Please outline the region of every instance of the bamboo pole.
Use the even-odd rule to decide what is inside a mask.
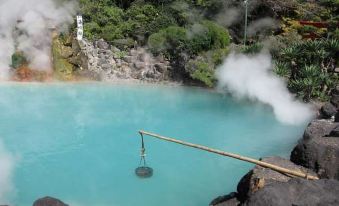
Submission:
[[[153,137],[170,142],[171,142],[198,149],[217,154],[237,159],[243,161],[249,162],[267,168],[274,170],[278,172],[308,179],[313,180],[318,180],[319,178],[315,176],[309,175],[306,173],[301,172],[292,170],[275,165],[265,162],[261,161],[251,158],[219,150],[211,148],[201,145],[194,144],[192,143],[186,142],[172,138],[167,137],[152,133],[141,130],[139,132],[140,134],[147,135]]]

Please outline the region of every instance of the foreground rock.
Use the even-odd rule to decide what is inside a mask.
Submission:
[[[240,202],[237,197],[238,194],[234,192],[231,193],[227,195],[221,196],[220,196],[214,199],[210,204],[210,206],[236,206],[240,204]]]
[[[68,206],[68,205],[57,199],[50,197],[45,197],[40,199],[39,199],[34,202],[33,205],[34,206]]]
[[[270,169],[262,167],[257,165],[251,170],[242,178],[238,184],[237,189],[237,193],[230,193],[229,195],[221,196],[213,200],[209,205],[218,206],[232,206],[241,205],[252,196],[257,192],[266,187],[275,183],[280,182],[285,183],[293,179],[291,176],[288,176]],[[310,170],[301,166],[295,164],[289,160],[285,159],[281,157],[267,157],[260,160],[269,163],[286,168],[292,170],[301,172],[316,176],[316,174]]]
[[[332,103],[328,102],[329,103],[326,103],[322,106],[321,111],[322,117],[326,119],[328,119],[334,117],[337,111],[336,105],[335,107]]]
[[[291,178],[291,177],[275,171],[267,168],[262,167],[257,165],[241,179],[237,187],[238,195],[238,199],[243,202],[260,189],[277,182],[288,182]],[[269,163],[286,168],[292,170],[310,174],[311,175],[317,175],[310,170],[303,167],[295,164],[289,160],[279,157],[270,157],[266,158],[263,158],[262,161]]]
[[[333,89],[331,96],[330,102],[335,106],[336,106],[337,109],[339,109],[339,85],[337,85],[335,89]]]
[[[295,163],[314,170],[320,177],[325,178],[334,178],[339,180],[339,138],[334,136],[337,136],[337,132],[339,123],[333,122],[329,120],[315,120],[310,123],[305,132],[303,138],[299,141],[298,145],[294,148],[291,154],[291,160]]]
[[[275,206],[298,205],[318,205],[335,206],[339,205],[339,181],[333,180],[327,180],[325,179],[312,181],[296,178],[294,178],[287,182],[275,182],[265,187],[254,194],[246,201],[244,205],[253,206]]]

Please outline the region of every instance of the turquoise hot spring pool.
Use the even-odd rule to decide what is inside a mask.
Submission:
[[[271,109],[267,106],[258,103],[235,99],[217,92],[202,89],[176,86],[132,85],[115,85],[95,83],[61,84],[10,84],[2,83],[0,87],[0,140],[6,153],[11,155],[14,167],[6,181],[10,183],[11,191],[0,195],[2,203],[10,204],[14,206],[31,206],[34,200],[46,196],[57,197],[72,206],[133,206],[137,205],[148,206],[207,206],[214,197],[235,191],[238,180],[254,165],[145,136],[148,165],[154,169],[153,178],[141,179],[135,176],[134,171],[139,164],[140,138],[137,131],[141,129],[195,143],[255,158],[277,155],[288,157],[292,148],[302,134],[305,125],[294,126],[282,124],[276,120]]]

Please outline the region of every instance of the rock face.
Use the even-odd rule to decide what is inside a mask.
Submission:
[[[34,206],[68,206],[68,205],[57,199],[50,197],[45,197],[40,199],[39,199],[34,202],[33,205]]]
[[[337,134],[336,131],[339,124],[329,120],[316,120],[311,122],[307,128],[302,139],[300,140],[298,144],[293,150],[291,154],[291,161],[297,164],[313,169],[320,177],[325,178],[334,178],[339,180],[339,137],[332,137]]]
[[[330,102],[337,108],[338,111],[339,107],[339,85],[337,85],[335,89],[333,89],[331,98]]]
[[[337,110],[337,109],[333,104],[328,102],[328,103],[325,104],[321,109],[321,111],[322,117],[326,119],[331,118],[336,114]]]
[[[339,126],[336,126],[331,132],[329,136],[334,137],[339,137]]]
[[[99,76],[99,80],[106,81],[114,81],[124,79],[134,79],[152,82],[166,81],[170,79],[171,69],[170,63],[162,57],[155,57],[144,48],[134,48],[124,51],[110,45],[102,39],[92,43],[85,40],[79,43],[81,52],[80,53],[88,59],[86,67],[80,66],[90,73],[93,73]],[[77,59],[72,62],[78,62],[82,64],[84,62]]]
[[[244,201],[249,197],[255,193],[262,188],[263,188],[276,182],[288,182],[291,178],[291,177],[275,171],[257,165],[248,173],[241,179],[237,186],[238,196],[239,200]],[[267,158],[263,158],[262,161],[276,165],[293,170],[311,174],[315,175],[313,172],[301,166],[299,166],[288,160],[280,157],[269,157]]]
[[[265,187],[254,194],[246,201],[244,205],[251,206],[268,206],[305,205],[318,205],[335,206],[339,205],[339,182],[335,180],[327,180],[325,179],[312,181],[301,179],[294,178],[287,182],[275,182]]]
[[[210,204],[210,206],[236,206],[240,204],[240,202],[237,198],[237,193],[233,192],[229,194],[224,196],[220,196],[213,200]]]

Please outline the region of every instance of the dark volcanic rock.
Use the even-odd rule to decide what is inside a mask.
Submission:
[[[103,50],[109,49],[110,45],[108,43],[102,39],[101,39],[96,42],[96,46],[100,49],[105,49]]]
[[[237,200],[237,193],[233,192],[229,194],[228,195],[220,196],[214,199],[210,204],[210,206],[236,206],[240,205],[240,201]]]
[[[242,201],[244,201],[250,196],[262,188],[273,183],[278,182],[285,182],[290,181],[291,177],[267,168],[262,167],[257,165],[248,173],[242,178],[238,184],[237,188],[238,194],[238,198]],[[262,161],[280,166],[291,170],[300,171],[304,173],[309,173],[315,176],[315,174],[307,169],[300,166],[296,165],[292,162],[286,159],[279,157],[269,157],[262,159]]]
[[[335,106],[330,103],[326,103],[321,109],[321,113],[323,117],[327,119],[328,118],[330,118],[336,114],[337,110],[337,108]]]
[[[260,190],[254,194],[246,201],[244,205],[253,206],[287,206],[285,205],[295,206],[308,205],[306,206],[318,205],[335,206],[339,205],[339,181],[333,180],[328,180],[324,179],[312,181],[298,178],[294,178],[287,182],[275,182]]]
[[[324,120],[314,120],[308,125],[305,131],[303,136],[303,140],[309,140],[314,138],[326,136],[338,125],[330,121]]]
[[[330,100],[332,104],[336,106],[338,109],[339,107],[339,94],[332,94],[331,100]]]
[[[305,132],[304,137],[293,150],[291,154],[291,160],[295,163],[312,169],[317,172],[320,177],[327,178],[332,178],[339,179],[339,138],[330,137],[331,132],[339,125],[339,123],[335,123],[328,121],[316,120],[309,125]]]
[[[331,132],[329,136],[332,137],[339,137],[339,125],[335,127]]]
[[[68,205],[57,199],[50,197],[46,197],[39,199],[34,202],[33,206],[68,206]]]
[[[339,111],[338,111],[335,116],[335,122],[339,122]]]

